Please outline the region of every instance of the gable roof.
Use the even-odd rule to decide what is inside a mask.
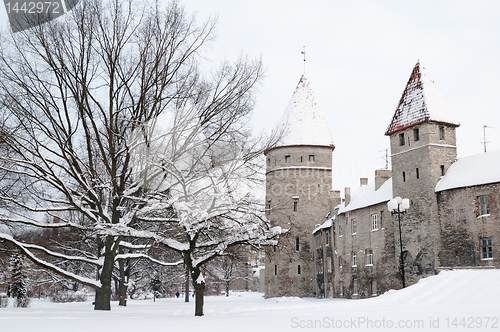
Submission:
[[[300,80],[286,109],[281,119],[279,128],[284,131],[283,136],[277,146],[303,145],[326,146],[335,146],[325,117],[317,102],[315,94],[311,87],[309,80],[304,74]]]
[[[460,158],[452,164],[445,174],[436,185],[435,190],[437,192],[457,188],[500,182],[500,150],[496,150],[471,156]]]
[[[391,122],[386,131],[385,135],[390,135],[396,132],[419,123],[431,121],[435,122],[444,123],[456,126],[460,125],[440,91],[424,65],[418,61],[412,72],[398,105]]]

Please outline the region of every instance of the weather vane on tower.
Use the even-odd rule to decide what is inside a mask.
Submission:
[[[306,55],[305,46],[303,46],[303,51],[300,53],[303,54],[304,58],[303,57],[304,65],[304,73],[305,75],[306,63]]]

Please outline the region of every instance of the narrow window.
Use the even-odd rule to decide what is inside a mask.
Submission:
[[[327,268],[328,272],[332,272],[332,261],[331,257],[327,257]]]
[[[291,157],[292,156],[289,155],[285,156],[285,163],[287,163],[287,164],[291,163]]]
[[[267,165],[270,166],[270,158],[268,158],[267,161]]]
[[[416,168],[416,178],[419,179],[419,168]]]
[[[353,281],[353,295],[358,295],[358,282],[357,278],[354,278]]]
[[[301,273],[301,265],[298,265],[297,268],[298,275],[302,274]]]
[[[341,296],[345,295],[343,293],[343,282],[340,282],[339,286],[339,290],[340,296]]]
[[[379,229],[379,221],[378,214],[373,214],[372,216],[371,214],[372,231],[375,231]]]
[[[400,133],[399,136],[399,140],[400,146],[404,146],[405,144],[405,140],[404,133]]]
[[[352,234],[355,235],[356,233],[357,228],[356,225],[356,221],[357,220],[353,219],[351,221],[352,230]]]
[[[298,252],[300,250],[300,246],[299,237],[296,237],[296,251]]]
[[[298,203],[299,202],[295,201],[292,203],[294,204],[293,207],[294,212],[297,212],[298,210]]]
[[[372,266],[373,264],[373,253],[372,249],[367,249],[365,250],[366,256],[366,266]]]
[[[342,259],[339,255],[338,259],[339,263],[339,268],[342,268],[343,267],[342,263]]]
[[[329,245],[329,232],[326,232],[326,237],[325,241],[326,245]]]
[[[481,238],[482,254],[482,259],[484,260],[488,260],[493,258],[492,255],[492,244],[491,239],[487,238],[483,238],[482,240]]]
[[[339,238],[343,236],[342,233],[342,227],[343,226],[339,225]]]
[[[444,126],[440,126],[439,129],[439,140],[444,140],[445,138],[445,130]]]
[[[277,265],[274,265],[274,274],[277,275]]]
[[[357,267],[357,256],[355,251],[354,250],[352,254],[353,262],[352,267]]]
[[[441,176],[444,176],[445,174],[445,166],[443,165],[440,166],[441,172]]]
[[[313,155],[309,155],[309,162],[315,162],[315,156]]]
[[[380,229],[383,229],[383,215],[384,211],[381,211],[380,214],[380,220],[379,225]]]
[[[375,296],[377,295],[377,280],[375,279],[373,279],[371,283],[372,289],[372,295]]]
[[[480,196],[478,197],[479,205],[479,211],[481,216],[490,214],[490,207],[489,200],[489,196]]]
[[[414,136],[414,141],[419,141],[419,129],[417,128],[413,130]]]
[[[403,170],[402,174],[403,178],[403,182],[407,181],[406,180],[405,172]]]
[[[301,164],[303,161],[303,157],[301,155]]]

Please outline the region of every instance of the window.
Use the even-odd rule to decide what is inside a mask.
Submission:
[[[441,170],[441,176],[444,176],[445,174],[445,166],[443,165],[440,166]]]
[[[414,136],[414,141],[419,141],[419,129],[417,128],[413,130]]]
[[[484,215],[489,215],[490,213],[490,207],[489,200],[489,196],[480,196],[478,197],[479,207],[479,211],[481,216]]]
[[[419,179],[419,168],[416,168],[416,178]]]
[[[373,214],[372,216],[371,214],[372,230],[373,231],[375,231],[379,229],[379,221],[378,214]]]
[[[353,295],[358,295],[358,282],[357,278],[354,278],[353,281]]]
[[[338,259],[339,261],[339,268],[342,268],[343,264],[342,263],[342,259],[339,255]]]
[[[291,157],[292,156],[289,155],[285,156],[285,163],[287,163],[287,164],[291,163]]]
[[[277,265],[274,265],[274,274],[277,275]]]
[[[491,239],[487,238],[483,238],[482,240],[481,238],[482,254],[482,260],[488,260],[493,258],[492,255],[492,244]]]
[[[405,140],[404,133],[400,133],[399,136],[399,142],[400,146],[404,146],[405,144]]]
[[[270,160],[268,157],[267,161],[267,165],[270,166]]]
[[[343,282],[340,282],[339,285],[339,295],[341,296],[345,295],[343,293]]]
[[[403,182],[407,181],[406,180],[406,176],[404,170],[402,173],[403,178]]]
[[[356,253],[354,250],[352,254],[353,262],[352,267],[357,267],[357,258]]]
[[[315,162],[315,156],[313,155],[309,155],[309,162]]]
[[[327,270],[328,272],[332,272],[332,261],[331,257],[327,257]]]
[[[378,280],[374,279],[371,281],[372,295],[375,296],[377,295],[377,281]]]
[[[301,164],[303,161],[303,157],[301,155]]]
[[[356,228],[357,230],[356,224],[356,220],[354,219],[351,220],[352,234],[355,235],[356,233]]]
[[[300,250],[300,246],[299,237],[296,237],[296,251],[298,252]]]
[[[329,245],[329,232],[326,232],[326,237],[325,241],[326,245]]]
[[[439,129],[439,140],[444,140],[445,138],[445,130],[444,126],[440,126]]]
[[[343,226],[339,225],[339,237],[342,237],[342,227]]]
[[[373,251],[371,249],[367,249],[365,250],[366,256],[366,266],[372,266],[373,264]]]
[[[294,203],[293,208],[294,212],[297,212],[298,210],[298,202],[296,201],[292,202]]]
[[[301,265],[298,265],[297,268],[297,272],[299,276],[301,273]]]

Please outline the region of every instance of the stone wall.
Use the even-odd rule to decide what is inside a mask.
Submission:
[[[330,194],[332,179],[332,153],[333,147],[315,146],[289,146],[274,148],[266,151],[266,199],[267,217],[273,225],[278,225],[289,230],[287,234],[280,237],[278,248],[267,248],[266,253],[266,297],[287,296],[299,296],[304,297],[316,295],[314,261],[314,248],[312,232],[318,222],[324,220],[329,211]],[[297,237],[299,242],[297,251]]]

